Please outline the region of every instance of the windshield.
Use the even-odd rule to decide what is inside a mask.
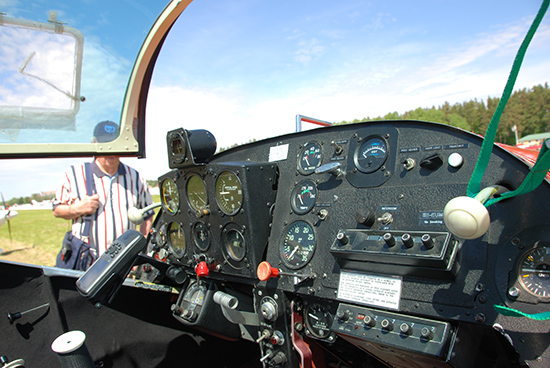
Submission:
[[[136,1],[109,2],[105,1],[24,1],[0,1],[0,76],[2,83],[0,90],[0,141],[4,153],[18,146],[39,143],[67,144],[91,143],[94,128],[99,122],[108,120],[120,124],[123,104],[132,69],[139,51],[151,27],[168,1],[148,1],[146,6]],[[64,147],[59,146],[58,151],[62,151]]]

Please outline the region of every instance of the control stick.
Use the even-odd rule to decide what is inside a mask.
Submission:
[[[144,216],[146,213],[153,209],[161,206],[161,205],[160,201],[159,203],[155,203],[142,209],[139,209],[135,207],[131,207],[128,211],[128,217],[131,222],[137,225],[141,224],[145,221]]]
[[[483,203],[496,194],[502,194],[508,190],[504,187],[495,185],[486,188],[480,191],[475,198],[464,196],[456,197],[448,202],[444,209],[444,220],[447,227],[454,235],[464,239],[475,239],[484,235],[488,230],[490,223],[490,217],[487,209]]]

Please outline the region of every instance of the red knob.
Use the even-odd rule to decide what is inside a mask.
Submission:
[[[268,280],[269,278],[276,277],[279,275],[279,271],[277,268],[273,268],[267,261],[262,261],[259,265],[257,269],[257,275],[259,279],[259,280],[264,281]]]
[[[196,265],[195,270],[197,277],[201,277],[208,276],[209,274],[209,270],[208,266],[205,261],[201,261]]]

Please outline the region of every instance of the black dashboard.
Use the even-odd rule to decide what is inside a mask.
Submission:
[[[493,308],[499,304],[527,313],[545,313],[550,305],[550,250],[549,183],[545,180],[535,191],[489,206],[491,223],[485,236],[468,241],[454,236],[446,227],[443,214],[445,206],[452,198],[464,196],[483,142],[480,136],[449,126],[417,121],[379,121],[321,128],[272,138],[234,148],[214,155],[215,141],[211,132],[178,130],[166,134],[170,171],[159,178],[162,207],[147,241],[154,256],[187,275],[171,314],[183,324],[230,339],[247,339],[259,343],[263,366],[299,367],[320,359],[349,366],[378,366],[411,367],[544,366],[550,359],[548,352],[550,322],[503,316]],[[523,161],[495,145],[481,187],[497,185],[516,190],[530,170]]]

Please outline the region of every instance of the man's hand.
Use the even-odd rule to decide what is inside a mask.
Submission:
[[[53,215],[56,217],[62,218],[67,220],[71,220],[85,215],[92,214],[98,209],[99,205],[99,195],[95,194],[91,196],[84,195],[81,200],[71,204],[65,204],[56,206],[53,211]]]
[[[74,204],[72,206],[71,211],[74,207],[77,217],[84,215],[92,214],[98,209],[99,205],[99,194],[95,194],[91,196],[84,195],[82,199]]]

